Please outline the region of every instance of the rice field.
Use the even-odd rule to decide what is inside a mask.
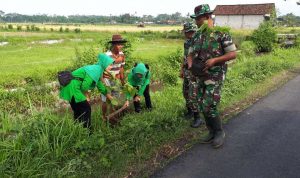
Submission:
[[[169,31],[176,30],[174,31],[181,30],[183,26],[177,25],[145,25],[145,27],[136,27],[138,26],[134,24],[132,25],[122,25],[118,24],[114,25],[102,25],[76,24],[75,25],[69,24],[42,24],[34,23],[36,24],[31,24],[29,25],[34,25],[42,30],[50,30],[51,28],[55,31],[58,31],[62,26],[63,30],[67,28],[72,31],[77,28],[79,28],[83,31],[87,31],[106,32],[132,32],[151,31],[160,32]],[[26,29],[27,24],[13,24],[13,26],[16,30],[17,26],[22,26],[22,29]],[[0,25],[1,27],[1,22]]]

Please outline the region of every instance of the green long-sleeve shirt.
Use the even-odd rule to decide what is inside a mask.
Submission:
[[[93,90],[96,86],[100,92],[105,95],[107,94],[107,91],[105,87],[101,81],[100,81],[96,84],[93,80],[86,72],[83,68],[80,68],[72,72],[72,75],[75,77],[81,78],[84,80],[83,81],[75,79],[74,79],[66,86],[61,88],[60,93],[60,98],[61,98],[70,102],[72,99],[72,97],[74,97],[76,103],[81,102],[86,100],[86,97],[84,93],[89,90]]]
[[[132,71],[131,71],[128,76],[128,83],[134,87],[139,87],[139,89],[137,95],[142,96],[148,84],[149,86],[150,82],[151,74],[149,70],[148,73],[143,79],[144,80],[139,81],[139,82],[134,79],[133,75],[134,75]],[[133,97],[128,93],[126,93],[126,99],[129,100]]]

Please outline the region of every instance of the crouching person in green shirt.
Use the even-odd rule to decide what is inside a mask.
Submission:
[[[106,88],[100,80],[105,70],[109,70],[114,60],[110,57],[104,54],[100,54],[98,57],[98,63],[94,65],[88,65],[80,68],[72,72],[72,76],[74,77],[68,85],[61,87],[60,92],[60,98],[68,101],[69,102],[74,113],[74,119],[82,122],[84,127],[91,129],[91,107],[85,95],[86,92],[97,87],[102,94],[106,95],[108,99],[112,99],[112,95],[108,94]]]
[[[137,89],[137,93],[135,94],[133,98],[135,110],[137,113],[141,112],[141,103],[140,105],[141,96],[144,95],[147,109],[150,110],[152,109],[149,87],[150,83],[150,79],[151,75],[149,70],[149,66],[142,63],[137,63],[139,64],[135,64],[130,73],[128,76],[128,84],[136,88]],[[125,105],[128,106],[129,106],[129,100],[131,100],[132,96],[130,93],[126,93],[126,101]]]

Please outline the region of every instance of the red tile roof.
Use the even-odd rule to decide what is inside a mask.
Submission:
[[[273,3],[269,3],[265,4],[249,4],[231,5],[217,5],[213,13],[215,15],[260,15],[271,14],[274,9],[275,11],[275,4]]]

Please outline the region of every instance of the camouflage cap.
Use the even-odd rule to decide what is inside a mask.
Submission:
[[[190,22],[185,22],[187,23],[184,23],[182,32],[183,31],[185,33],[192,31],[196,31],[197,29],[196,25],[195,24]]]
[[[194,13],[196,14],[189,16],[194,19],[195,18],[202,15],[208,14],[212,14],[213,12],[212,10],[211,12],[209,5],[207,4],[201,4],[203,5],[196,6],[194,10]]]

